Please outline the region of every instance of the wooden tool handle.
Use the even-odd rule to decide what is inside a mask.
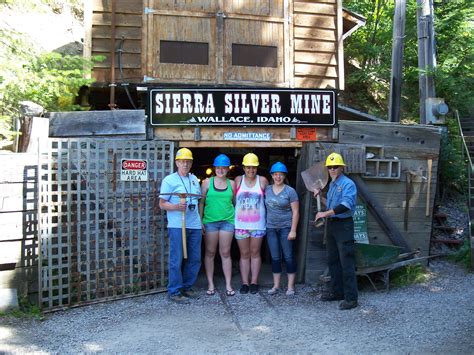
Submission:
[[[430,213],[430,192],[431,188],[432,170],[432,159],[428,159],[427,162],[427,168],[428,172],[427,177],[427,191],[426,210],[426,214],[425,212],[426,217],[429,217]]]
[[[186,259],[187,259],[187,251],[186,232],[186,221],[185,214],[186,216],[186,211],[182,211],[182,240],[183,254],[183,258]],[[185,198],[181,198],[181,203],[186,203],[186,199]]]

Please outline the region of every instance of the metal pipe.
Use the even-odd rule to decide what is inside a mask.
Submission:
[[[109,87],[110,85],[110,95],[109,108],[112,110],[116,109],[115,98],[115,89],[116,85],[115,80],[115,51],[116,29],[116,0],[111,0],[111,26],[110,59],[111,60],[110,67],[111,73],[110,82]]]

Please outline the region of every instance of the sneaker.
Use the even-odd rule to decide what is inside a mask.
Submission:
[[[348,310],[354,308],[358,306],[358,304],[357,300],[353,301],[349,301],[343,300],[339,305],[339,309],[342,310]]]
[[[329,301],[333,301],[344,300],[344,298],[342,295],[338,295],[331,292],[327,293],[323,293],[321,296],[321,301],[325,302]]]
[[[195,299],[199,299],[201,297],[192,289],[185,290],[183,289],[182,288],[181,293],[184,297]]]
[[[181,294],[177,294],[175,295],[171,295],[169,296],[169,300],[175,303],[182,304],[189,304],[189,299]]]
[[[251,294],[255,294],[258,293],[259,289],[259,288],[258,284],[250,284],[250,292]]]
[[[293,289],[288,289],[286,292],[286,296],[294,296],[295,294],[295,290]]]
[[[240,293],[243,294],[247,294],[249,291],[249,285],[245,284],[243,284],[240,289]]]
[[[266,292],[270,295],[274,295],[277,294],[280,290],[279,288],[272,288]]]

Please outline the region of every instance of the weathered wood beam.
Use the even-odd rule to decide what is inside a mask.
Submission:
[[[75,137],[84,136],[123,135],[131,135],[139,137],[144,137],[145,133],[145,114],[144,110],[115,110],[111,111],[86,111],[60,112],[50,113],[50,118],[49,137]]]
[[[363,179],[358,175],[352,175],[349,177],[353,180],[357,187],[358,193],[361,198],[366,204],[368,209],[374,217],[388,237],[394,244],[394,245],[399,246],[404,248],[403,252],[410,252],[411,250],[404,237],[400,232],[391,219],[386,213],[382,205],[381,206],[368,189]]]

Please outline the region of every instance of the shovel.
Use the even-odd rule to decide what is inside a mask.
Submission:
[[[307,190],[314,193],[317,189],[322,190],[326,185],[328,181],[328,172],[326,167],[323,162],[318,162],[308,169],[302,172],[301,175]],[[321,205],[320,194],[318,194],[316,198],[317,198],[317,211],[320,212],[321,210]],[[324,224],[324,220],[316,223],[316,227],[319,227]]]

